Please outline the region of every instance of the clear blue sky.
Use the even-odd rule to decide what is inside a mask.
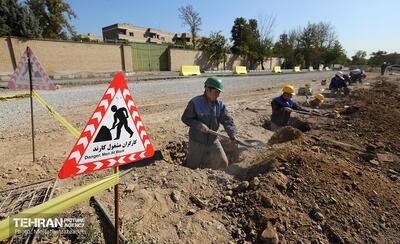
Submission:
[[[336,0],[332,1],[314,0],[297,1],[281,0],[277,1],[259,0],[199,0],[195,1],[173,0],[149,0],[145,1],[125,0],[66,0],[79,17],[71,21],[79,34],[93,33],[102,36],[102,27],[117,23],[129,23],[137,26],[158,28],[164,31],[180,33],[189,31],[182,24],[178,16],[178,8],[183,5],[192,4],[195,10],[200,13],[202,20],[200,36],[208,36],[211,32],[220,31],[229,39],[231,30],[235,17],[255,18],[272,15],[276,17],[274,36],[276,40],[282,32],[287,31],[293,28],[306,26],[309,21],[314,23],[322,21],[327,22],[334,26],[339,40],[347,51],[347,55],[351,56],[358,50],[365,50],[368,54],[378,50],[400,53],[400,32],[399,28],[400,18],[400,0]]]

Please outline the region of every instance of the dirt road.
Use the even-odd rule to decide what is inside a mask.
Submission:
[[[257,242],[265,239],[263,232],[267,230],[280,240],[289,242],[302,241],[317,243],[337,243],[394,242],[399,239],[396,221],[400,216],[399,207],[398,144],[386,144],[399,129],[385,122],[376,130],[376,126],[382,118],[373,110],[365,111],[359,108],[382,109],[374,106],[380,95],[373,97],[368,93],[351,96],[349,100],[327,99],[327,103],[341,111],[347,106],[358,107],[352,114],[350,108],[339,120],[301,115],[293,115],[311,126],[312,130],[301,135],[302,140],[275,145],[269,150],[254,149],[242,152],[239,164],[232,165],[225,171],[214,171],[205,169],[191,170],[180,165],[184,159],[187,130],[179,118],[189,99],[203,91],[203,79],[190,79],[141,82],[129,85],[147,130],[155,147],[163,153],[164,159],[152,165],[136,169],[122,180],[121,214],[123,230],[128,239],[135,241],[176,243],[190,241],[195,243],[214,242]],[[1,189],[54,177],[76,139],[42,108],[35,104],[35,118],[38,162],[31,163],[29,104],[27,99],[0,102],[0,153],[2,161],[0,167]],[[267,141],[273,133],[263,127],[270,112],[269,103],[273,97],[279,95],[281,86],[290,83],[298,87],[309,82],[316,93],[325,87],[320,86],[321,79],[329,79],[332,73],[310,73],[273,76],[237,77],[224,78],[226,90],[222,97],[238,125],[240,136]],[[63,88],[55,92],[39,92],[43,98],[78,129],[82,129],[105,89],[105,85]],[[105,238],[94,210],[85,202],[66,215],[83,215],[90,224],[82,242],[103,242]],[[104,171],[100,173],[64,181],[56,194],[71,190],[74,186],[84,184],[109,173]],[[98,196],[111,213],[112,207],[112,192],[106,192]],[[358,90],[380,80],[374,74],[369,74],[366,82],[352,89]],[[370,123],[366,129],[361,125],[367,112]],[[257,113],[245,109],[247,107],[268,109]],[[380,130],[391,131],[375,141]],[[391,89],[384,88],[379,94],[398,89],[397,87]],[[398,115],[398,108],[395,117],[388,116],[384,121],[391,121]],[[203,204],[193,201],[193,196],[200,199]],[[305,98],[298,96],[297,100],[302,102]],[[64,236],[61,240],[71,240]]]

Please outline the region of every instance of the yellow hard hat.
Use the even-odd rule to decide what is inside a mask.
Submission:
[[[322,103],[324,100],[324,96],[322,94],[319,94],[315,95],[316,100],[317,99]]]
[[[288,93],[294,95],[295,95],[295,90],[293,86],[291,85],[287,85],[283,87],[282,90],[283,93]]]

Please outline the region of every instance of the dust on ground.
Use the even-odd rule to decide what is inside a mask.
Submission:
[[[182,166],[187,152],[187,130],[176,120],[182,112],[179,105],[164,121],[151,120],[165,114],[159,110],[147,116],[148,121],[158,121],[146,124],[154,144],[162,153],[163,159],[142,167],[138,167],[121,179],[120,191],[121,231],[129,241],[143,242],[244,243],[397,243],[400,239],[400,228],[398,224],[400,200],[399,194],[400,154],[398,139],[400,131],[400,110],[397,106],[400,92],[398,82],[392,77],[383,79],[374,77],[368,81],[373,82],[370,87],[352,86],[353,90],[348,98],[327,100],[329,111],[333,108],[340,112],[341,118],[314,117],[294,113],[295,120],[308,127],[307,131],[286,126],[275,134],[267,129],[270,110],[257,112],[246,110],[247,106],[265,107],[279,91],[254,91],[251,103],[246,96],[224,98],[240,130],[240,137],[269,141],[271,146],[261,149],[238,149],[241,154],[228,153],[228,157],[238,159],[224,171],[204,169],[192,170]],[[86,216],[88,225],[84,235],[74,239],[68,236],[54,237],[42,237],[38,242],[57,240],[76,242],[106,242],[107,238],[103,231],[104,223],[96,217],[96,210],[87,203],[83,203],[66,213]],[[60,159],[58,155],[43,155],[30,170],[31,177],[44,178],[55,173],[60,166],[53,162]],[[12,185],[13,177],[25,169],[6,166],[2,170],[3,186]],[[97,197],[112,216],[113,210],[113,191],[109,190]],[[83,177],[83,182],[91,182],[111,172],[104,172]],[[56,193],[66,192],[81,183],[72,180]],[[43,131],[51,140],[61,136],[60,131]],[[15,138],[2,139],[1,146],[11,144]]]

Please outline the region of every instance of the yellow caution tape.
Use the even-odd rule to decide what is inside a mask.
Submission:
[[[86,186],[84,186],[72,191],[52,199],[44,203],[29,209],[27,209],[13,216],[7,218],[0,222],[0,240],[4,240],[17,233],[35,226],[26,227],[27,222],[34,223],[41,219],[46,219],[59,213],[99,193],[119,183],[119,174],[113,174],[113,175]],[[21,226],[22,221],[25,221],[25,225]]]
[[[47,110],[63,125],[76,137],[78,138],[80,136],[80,132],[72,125],[57,112],[52,108],[40,97],[36,91],[33,91],[33,97]]]
[[[77,189],[52,199],[44,203],[23,211],[13,216],[8,217],[0,222],[0,241],[8,238],[26,229],[30,229],[34,226],[25,224],[30,223],[35,223],[35,220],[40,222],[41,221],[57,214],[113,186],[119,183],[119,170],[117,166],[114,174],[110,176],[89,185],[81,187]],[[33,97],[58,120],[76,137],[78,138],[80,134],[78,130],[52,108],[33,90]],[[23,223],[26,225],[21,225]],[[29,94],[27,94],[28,98]]]
[[[22,94],[14,95],[6,96],[2,96],[0,97],[0,101],[3,100],[7,101],[10,100],[22,98],[26,98],[30,96],[29,92],[28,94]]]

